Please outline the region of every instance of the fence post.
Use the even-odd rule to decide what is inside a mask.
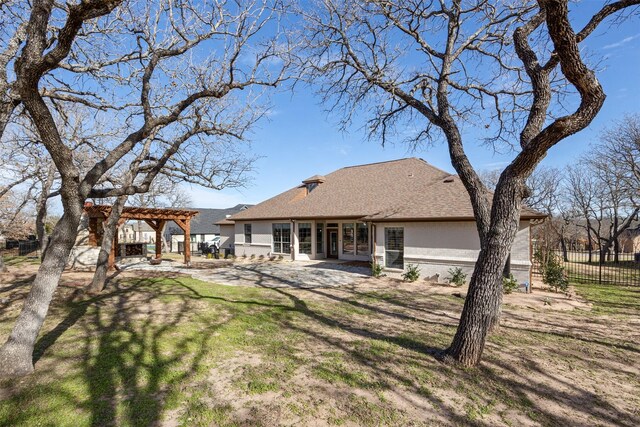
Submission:
[[[601,285],[602,283],[602,270],[603,260],[601,255],[599,252],[598,256],[599,264],[599,279],[598,284]]]

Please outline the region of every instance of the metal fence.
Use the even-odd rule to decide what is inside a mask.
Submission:
[[[568,279],[572,282],[586,283],[613,284],[628,286],[640,286],[640,254],[628,253],[618,253],[617,257],[612,253],[603,260],[598,251],[564,251],[557,249],[549,249],[537,254],[534,258],[533,274],[541,280],[543,269],[541,265],[549,257],[553,256],[561,263]]]
[[[21,256],[25,256],[33,253],[38,251],[40,246],[39,241],[35,240],[27,240],[25,241],[19,241],[18,248],[18,255]]]

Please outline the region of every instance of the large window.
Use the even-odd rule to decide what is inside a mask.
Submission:
[[[354,254],[354,223],[344,223],[342,227],[343,233],[342,239],[343,241],[343,246],[342,250],[343,254]]]
[[[252,225],[250,224],[244,224],[244,241],[247,245],[248,244],[252,243]]]
[[[311,227],[311,223],[299,223],[298,226],[299,251],[302,254],[311,254],[312,250]]]
[[[274,223],[272,227],[273,233],[273,251],[277,253],[290,254],[291,231],[290,223]]]
[[[320,253],[324,253],[324,224],[320,223],[316,223],[316,252],[322,254]]]
[[[356,250],[357,254],[369,254],[369,242],[368,229],[367,224],[363,223],[356,223]]]
[[[401,227],[385,227],[385,266],[388,268],[404,269],[404,262],[403,258],[404,250],[404,229]]]

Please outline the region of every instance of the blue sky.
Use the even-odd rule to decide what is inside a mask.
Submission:
[[[224,208],[240,203],[257,203],[299,184],[303,179],[316,174],[326,174],[342,167],[396,159],[411,156],[420,157],[440,168],[453,172],[446,146],[439,144],[413,152],[400,142],[382,147],[379,141],[367,140],[365,132],[357,122],[345,133],[339,130],[339,117],[325,111],[318,97],[310,88],[293,92],[280,93],[273,97],[273,108],[268,121],[262,121],[255,129],[252,139],[252,152],[261,157],[256,163],[252,181],[246,188],[217,191],[188,186],[184,187],[191,195],[194,207]],[[604,25],[582,45],[594,59],[602,57],[598,77],[608,95],[601,112],[588,129],[563,141],[550,150],[542,164],[553,166],[561,166],[574,162],[597,138],[600,131],[612,121],[628,113],[640,112],[640,86],[638,77],[640,68],[640,29],[637,18],[621,25]],[[468,145],[466,150],[477,170],[489,170],[504,167],[512,157],[514,153],[496,154],[488,147]],[[575,17],[580,23],[585,21],[603,2],[592,0],[579,3],[579,14]]]

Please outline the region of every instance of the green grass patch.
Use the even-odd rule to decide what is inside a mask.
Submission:
[[[624,286],[613,284],[573,283],[578,294],[593,304],[594,312],[616,315],[627,315],[636,316],[640,314],[640,286]]]

